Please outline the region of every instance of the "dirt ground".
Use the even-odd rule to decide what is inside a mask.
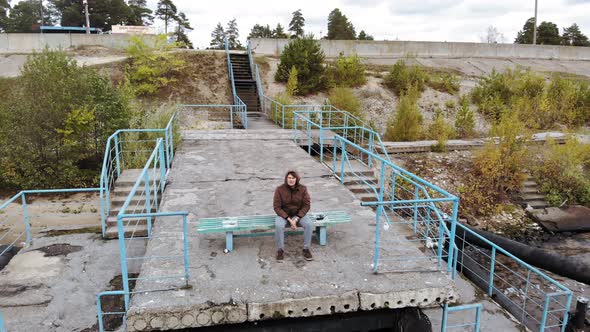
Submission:
[[[74,228],[83,229],[93,232],[100,232],[100,206],[98,193],[76,193],[78,194],[52,196],[42,195],[27,195],[27,206],[31,229],[33,238],[46,235],[49,232],[56,234],[56,231],[73,229]],[[10,204],[4,209],[0,211],[0,237],[3,237],[0,244],[7,244],[11,243],[16,239],[18,240],[17,245],[23,247],[22,243],[25,239],[24,234],[25,227],[23,210],[23,206],[19,198],[17,201]],[[4,202],[11,197],[0,197],[0,202]],[[9,231],[14,226],[17,226],[10,232]]]

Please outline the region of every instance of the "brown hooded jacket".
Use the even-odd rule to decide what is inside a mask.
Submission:
[[[281,217],[286,219],[289,217],[298,216],[299,218],[303,218],[311,208],[311,199],[306,187],[300,183],[300,176],[294,171],[289,171],[285,176],[284,183],[276,188],[273,200],[273,207],[276,214]],[[287,176],[290,174],[296,177],[296,181],[295,185],[292,189],[287,183]]]

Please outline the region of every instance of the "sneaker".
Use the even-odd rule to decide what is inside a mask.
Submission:
[[[284,251],[281,249],[280,248],[277,252],[276,259],[278,262],[282,262],[284,258]]]
[[[303,253],[304,259],[308,261],[312,261],[313,259],[313,257],[309,249],[303,249]]]

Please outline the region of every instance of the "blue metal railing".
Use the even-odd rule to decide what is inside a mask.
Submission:
[[[155,147],[138,177],[130,193],[124,203],[117,217],[119,244],[123,290],[125,301],[125,308],[128,309],[130,292],[129,280],[142,281],[154,281],[166,279],[184,279],[184,286],[188,286],[189,275],[188,266],[188,231],[187,220],[188,212],[160,212],[159,198],[164,192],[166,179],[164,149],[163,139],[158,139]],[[128,245],[136,240],[154,239],[152,232],[153,223],[157,217],[162,222],[165,217],[182,217],[183,251],[182,255],[162,256],[149,256],[127,257]],[[175,275],[144,276],[147,272],[142,268],[142,277],[129,279],[129,264],[138,264],[142,262],[174,260],[183,260],[183,272]],[[136,292],[160,291],[160,289],[147,288],[133,291]]]
[[[0,311],[0,332],[7,332],[7,330],[5,328],[3,316],[2,311]]]
[[[441,332],[446,332],[447,330],[461,328],[464,332],[465,328],[472,327],[471,331],[475,332],[479,332],[480,328],[480,323],[482,306],[480,303],[449,307],[447,303],[444,304],[443,313],[441,327]],[[471,323],[448,325],[448,314],[455,312],[469,310],[475,309],[475,316],[474,321],[475,322]]]
[[[101,332],[105,331],[104,316],[121,316],[122,320],[122,327],[123,331],[126,331],[126,309],[122,311],[107,312],[103,312],[102,307],[102,298],[109,296],[124,296],[126,293],[123,291],[105,291],[98,294],[96,298],[97,311],[99,330]]]
[[[170,169],[174,155],[174,135],[176,119],[176,113],[173,113],[165,128],[149,129],[124,129],[118,130],[108,138],[105,150],[101,172],[100,181],[101,217],[102,233],[104,238],[106,231],[106,222],[111,210],[110,192],[114,185],[116,180],[121,174],[124,169],[135,168],[142,167],[158,138],[164,137],[164,148],[166,169]]]
[[[462,224],[457,224],[457,236],[455,240],[458,247],[457,269],[469,278],[482,289],[486,290],[487,295],[492,297],[517,318],[519,322],[534,331],[565,331],[573,295],[572,291],[536,268],[521,260],[507,251],[488,240]]]
[[[77,189],[58,189],[36,190],[25,190],[21,191],[0,205],[0,244],[6,244],[5,249],[0,252],[0,256],[2,256],[20,242],[30,245],[33,239],[31,224],[31,219],[37,217],[41,217],[55,216],[59,218],[70,215],[76,216],[78,218],[82,215],[91,215],[96,216],[98,221],[98,206],[92,206],[91,202],[86,204],[89,211],[85,211],[79,206],[73,209],[60,203],[47,203],[43,205],[59,205],[59,211],[50,212],[46,211],[36,214],[30,210],[31,203],[27,202],[27,197],[32,195],[45,194],[84,193],[85,192],[99,192],[101,188],[81,188]],[[9,211],[9,206],[19,204],[20,206]],[[35,205],[39,205],[43,203],[35,203]]]
[[[246,130],[248,127],[247,110],[247,106],[241,99],[236,92],[234,75],[233,72],[233,64],[232,66],[229,50],[229,41],[226,36],[224,43],[225,43],[225,48],[228,66],[229,77],[231,85],[233,99],[234,105],[240,109],[240,120],[243,126]]]

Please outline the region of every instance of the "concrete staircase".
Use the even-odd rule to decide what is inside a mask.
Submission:
[[[105,234],[105,238],[110,239],[117,239],[118,237],[117,216],[130,193],[142,170],[140,169],[129,169],[123,171],[115,183],[114,189],[111,190],[110,197],[111,209],[108,217],[107,218],[107,228]],[[136,219],[124,219],[123,221],[125,225],[125,237],[138,237],[147,236],[147,220],[144,218],[138,218]],[[139,201],[139,192],[131,202],[130,207],[127,211],[132,211],[134,206],[138,204],[143,207],[144,203]],[[157,210],[153,207],[152,207],[152,213]],[[159,200],[161,195],[158,195]]]
[[[539,185],[535,182],[530,173],[518,192],[514,195],[517,202],[524,207],[528,205],[534,209],[543,209],[549,206],[545,199],[545,195],[539,192]]]
[[[345,165],[344,178],[344,185],[354,194],[356,198],[364,202],[373,202],[378,200],[374,192],[367,183],[373,183],[375,187],[379,187],[379,181],[375,176],[373,171],[356,160],[351,160],[350,165]],[[333,167],[333,159],[331,154],[324,154],[324,163],[331,168]],[[355,172],[353,172],[350,166],[352,166]],[[338,168],[336,174],[340,174]],[[371,207],[375,210],[376,210],[376,207]]]
[[[248,54],[240,54],[232,53],[230,56],[233,72],[236,91],[237,94],[240,98],[247,106],[248,113],[253,112],[260,112],[260,102],[259,100],[256,82],[253,78],[252,71],[249,60]]]

